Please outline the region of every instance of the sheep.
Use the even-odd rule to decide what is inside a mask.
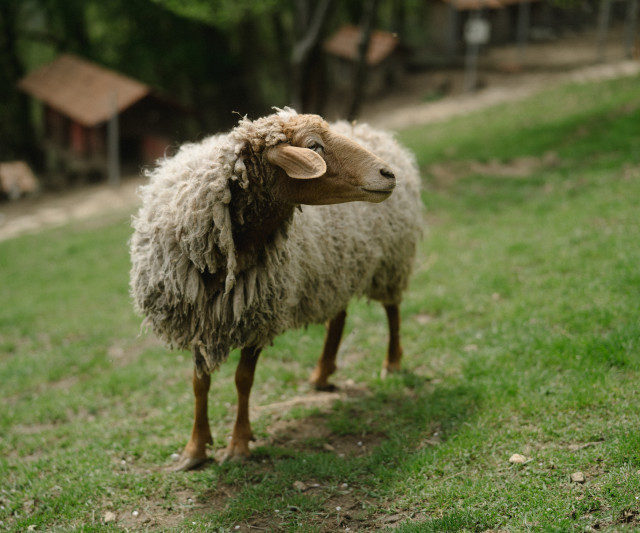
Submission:
[[[347,304],[354,297],[363,297],[383,303],[391,332],[382,374],[399,370],[401,357],[399,304],[409,279],[422,222],[418,169],[412,154],[398,144],[390,134],[363,124],[356,125],[342,121],[330,125],[317,115],[304,115],[287,108],[253,121],[243,118],[232,131],[186,145],[147,173],[150,181],[140,189],[142,205],[132,222],[130,289],[136,311],[146,317],[143,322],[171,347],[192,350],[194,361],[195,418],[191,437],[174,469],[188,471],[206,460],[206,445],[212,443],[207,413],[207,399],[211,373],[226,360],[231,349],[242,349],[235,377],[238,396],[237,418],[224,460],[249,457],[249,441],[253,439],[247,408],[256,362],[262,349],[284,331],[314,323],[328,323],[324,349],[310,380],[319,391],[333,388],[327,379],[336,369],[335,361],[345,321]]]

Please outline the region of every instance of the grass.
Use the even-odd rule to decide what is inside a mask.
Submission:
[[[142,335],[128,299],[128,220],[85,228],[71,226],[0,243],[0,480],[0,529],[110,530],[159,528],[197,531],[256,527],[297,531],[397,527],[401,531],[634,529],[640,527],[640,421],[638,381],[640,374],[640,83],[638,77],[587,85],[570,85],[529,99],[401,133],[401,139],[414,150],[423,169],[429,228],[420,249],[414,278],[403,306],[404,371],[382,382],[378,377],[387,338],[380,306],[357,302],[351,305],[337,379],[344,391],[328,403],[309,391],[305,381],[321,348],[323,327],[287,333],[265,352],[257,368],[254,405],[268,406],[253,417],[259,440],[254,459],[245,465],[215,465],[187,474],[166,473],[162,468],[185,443],[191,426],[190,355],[170,352]],[[541,157],[552,149],[560,163],[539,167],[527,177],[510,177],[463,173],[443,183],[432,180],[429,165],[453,160],[506,161],[522,156]],[[210,408],[215,449],[224,446],[233,421],[235,393],[232,379],[237,353],[213,380]],[[583,484],[570,482],[570,474],[581,470],[587,479]],[[508,462],[514,452],[529,458],[525,465]],[[104,525],[105,512],[114,511],[116,520]],[[283,400],[296,405],[290,409],[277,407]],[[305,482],[309,490],[300,491],[293,482]]]

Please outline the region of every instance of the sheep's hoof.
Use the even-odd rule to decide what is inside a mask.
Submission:
[[[398,373],[401,369],[400,365],[399,364],[395,365],[396,364],[392,365],[384,366],[381,371],[380,377],[383,379],[387,378],[387,376],[394,373]]]
[[[180,457],[177,458],[175,464],[168,467],[168,470],[174,472],[188,471],[197,468],[209,460],[206,455],[191,456],[183,453]]]
[[[333,392],[338,391],[339,387],[331,383],[326,382],[322,383],[312,382],[311,383],[315,390],[319,391],[328,392]]]
[[[232,462],[243,462],[250,457],[249,441],[236,441],[232,440],[222,454],[220,461],[221,463]]]

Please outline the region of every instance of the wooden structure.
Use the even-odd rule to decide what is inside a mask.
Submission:
[[[184,126],[185,111],[177,105],[154,94],[150,87],[138,81],[73,55],[66,54],[30,73],[18,83],[21,89],[43,103],[44,135],[44,145],[47,155],[49,169],[73,173],[95,173],[105,175],[109,166],[109,151],[117,159],[115,163],[136,170],[139,165],[153,161],[163,155],[167,147],[179,136]],[[113,127],[115,117],[118,130],[116,136],[108,133],[110,122]],[[117,145],[108,150],[114,139]]]
[[[395,82],[402,71],[402,63],[399,58],[398,39],[393,33],[377,30],[372,32],[366,59],[368,67],[366,94],[370,96],[381,92]],[[358,48],[362,37],[360,28],[350,25],[346,25],[337,30],[323,45],[324,50],[330,58],[330,69],[334,84],[340,90],[348,91],[352,87],[358,55]]]
[[[430,3],[428,25],[426,29],[429,36],[429,46],[435,52],[443,55],[441,57],[446,63],[465,49],[463,35],[465,26],[468,20],[477,17],[480,12],[483,18],[489,22],[491,27],[490,44],[500,44],[517,41],[520,47],[524,48],[528,39],[532,4],[541,3],[536,0],[444,0]]]

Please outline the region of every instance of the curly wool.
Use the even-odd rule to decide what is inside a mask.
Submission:
[[[271,196],[275,170],[261,158],[264,149],[287,140],[292,120],[323,120],[286,110],[255,121],[243,120],[230,133],[212,136],[199,143],[183,145],[178,153],[148,173],[149,184],[141,188],[142,206],[133,220],[134,233],[131,239],[131,292],[136,310],[146,316],[144,323],[173,348],[193,349],[197,372],[211,372],[225,360],[232,348],[269,345],[279,333],[313,323],[322,323],[346,308],[351,298],[363,296],[387,303],[399,303],[409,278],[422,224],[419,176],[413,156],[387,133],[362,125],[354,126],[343,121],[331,125],[332,130],[351,138],[386,161],[397,176],[397,186],[390,198],[379,204],[361,202],[324,206],[304,206],[283,212],[281,225],[260,249],[250,254],[239,254],[233,236],[246,223],[255,223],[278,202]]]

